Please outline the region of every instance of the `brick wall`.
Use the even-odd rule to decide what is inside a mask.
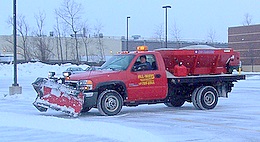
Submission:
[[[260,65],[260,24],[258,25],[241,26],[235,27],[229,27],[228,30],[228,46],[240,52],[243,65],[249,65],[253,66]],[[257,70],[252,70],[255,71]]]

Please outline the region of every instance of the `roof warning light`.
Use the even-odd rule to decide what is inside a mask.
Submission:
[[[148,46],[138,46],[137,49],[137,51],[148,51]]]

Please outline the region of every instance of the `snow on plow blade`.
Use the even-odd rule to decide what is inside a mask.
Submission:
[[[84,98],[83,93],[72,88],[70,88],[52,79],[42,78],[37,78],[35,82],[32,83],[33,86],[38,95],[36,99],[33,104],[39,111],[43,112],[47,111],[48,107],[55,110],[64,112],[72,116],[77,117],[81,111],[83,106],[84,100]]]

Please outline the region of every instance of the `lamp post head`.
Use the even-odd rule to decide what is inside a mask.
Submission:
[[[171,8],[171,6],[167,5],[168,6],[164,6],[161,8],[167,8],[165,9],[170,8]]]
[[[131,17],[129,16],[126,18],[129,19]]]

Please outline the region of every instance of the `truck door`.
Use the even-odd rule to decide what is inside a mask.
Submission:
[[[137,56],[134,60],[136,61],[135,62],[132,66],[130,72],[127,77],[128,79],[128,85],[127,83],[128,89],[127,88],[128,95],[128,101],[149,100],[163,99],[166,97],[167,91],[167,81],[165,69],[158,66],[158,62],[153,54],[145,54],[143,55]]]

